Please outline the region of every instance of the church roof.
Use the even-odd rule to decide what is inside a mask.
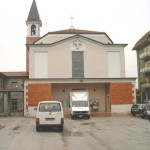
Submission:
[[[137,50],[149,44],[150,44],[150,31],[148,32],[137,42],[133,48],[133,50]]]
[[[40,21],[41,22],[38,11],[37,7],[36,2],[37,1],[33,0],[31,8],[28,16],[27,21]]]
[[[113,42],[111,43],[103,43],[101,42],[87,37],[79,34],[78,34],[71,36],[61,40],[51,43],[47,43],[45,44],[41,42],[42,43],[36,44],[37,41],[36,41],[32,44],[26,44],[27,48],[29,48],[31,46],[45,46],[57,44],[65,41],[73,38],[79,38],[86,39],[90,41],[94,41],[93,42],[107,46],[118,46],[125,47],[128,45],[126,44],[114,44]]]
[[[28,73],[26,72],[0,72],[1,75],[9,77],[28,77]]]
[[[49,32],[41,37],[37,40],[34,42],[34,44],[38,41],[50,34],[78,34],[76,35],[83,34],[105,34],[107,38],[111,41],[112,44],[113,42],[110,38],[105,32],[93,31],[88,30],[74,29],[63,29],[65,30],[61,30]]]
[[[56,33],[61,34],[92,34],[90,33],[97,34],[105,34],[105,32],[91,31],[87,30],[75,29],[64,29],[66,30],[61,30],[50,32],[48,33],[53,34],[58,34]]]

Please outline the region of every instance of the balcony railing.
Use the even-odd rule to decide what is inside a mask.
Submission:
[[[150,66],[142,68],[140,70],[141,73],[150,73]]]
[[[141,87],[144,88],[150,88],[150,82],[145,83],[141,84]]]
[[[140,60],[141,59],[145,59],[150,58],[150,50],[145,52],[144,52],[139,55]]]

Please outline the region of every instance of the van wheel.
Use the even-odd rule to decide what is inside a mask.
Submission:
[[[87,120],[90,119],[90,116],[85,116],[85,120],[86,118]]]
[[[36,125],[36,130],[37,132],[41,129],[38,128],[40,127]]]
[[[73,115],[71,115],[71,119],[73,119]]]
[[[62,132],[63,132],[63,125],[62,125],[59,127],[59,131]]]
[[[75,116],[71,115],[71,119],[74,120],[76,119]]]

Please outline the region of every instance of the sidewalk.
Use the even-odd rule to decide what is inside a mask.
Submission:
[[[130,113],[118,113],[104,112],[91,112],[91,117],[126,117],[130,116]],[[64,114],[65,118],[70,118],[70,113],[66,113]]]

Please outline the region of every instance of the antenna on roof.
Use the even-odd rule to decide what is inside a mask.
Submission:
[[[74,29],[73,22],[74,17],[70,16],[72,17],[69,18],[71,21],[70,29]]]

